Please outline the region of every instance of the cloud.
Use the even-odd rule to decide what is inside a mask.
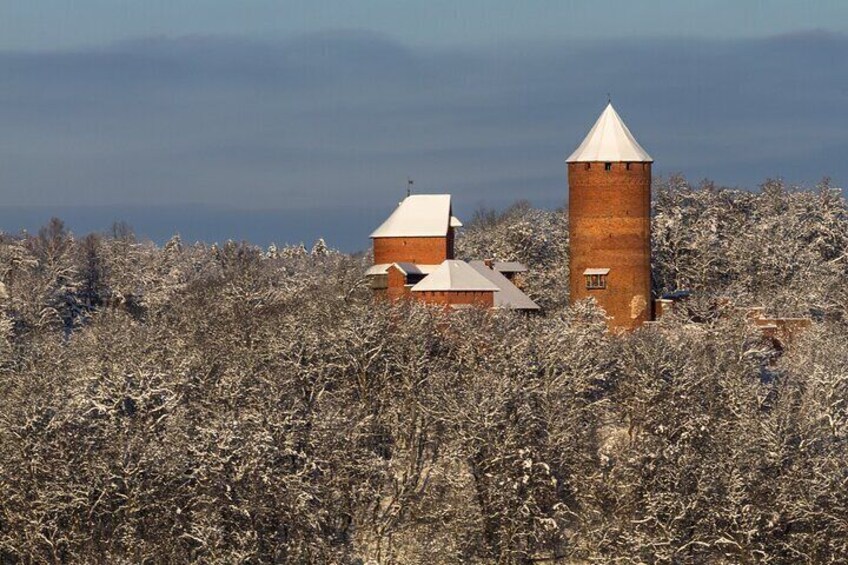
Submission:
[[[404,193],[407,175],[415,178],[417,191],[454,193],[459,213],[469,216],[476,205],[503,206],[522,196],[541,206],[561,206],[567,194],[563,159],[578,144],[604,105],[607,91],[639,141],[654,156],[658,173],[681,172],[692,178],[710,177],[727,184],[754,186],[770,175],[811,183],[828,174],[838,181],[848,178],[848,133],[842,125],[848,92],[848,37],[816,31],[752,40],[641,39],[502,44],[485,49],[415,49],[386,36],[362,32],[332,31],[273,42],[221,37],[152,38],[79,51],[43,53],[0,52],[0,183],[4,205],[40,211],[3,217],[34,217],[49,209],[79,217],[79,229],[96,229],[96,218],[80,209],[112,211],[101,227],[110,225],[112,213],[131,214],[139,230],[161,240],[183,220],[199,236],[209,239],[239,238],[238,225],[220,220],[223,216],[245,222],[244,236],[259,241],[301,241],[321,233],[332,234],[330,243],[349,250],[365,247],[370,229]],[[173,222],[159,223],[164,208]]]

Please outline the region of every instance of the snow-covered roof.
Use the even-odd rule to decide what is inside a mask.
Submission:
[[[494,262],[493,265],[494,270],[501,273],[513,273],[526,272],[529,270],[526,266],[519,262],[511,261],[513,262]]]
[[[440,265],[424,264],[398,263],[398,265],[412,265],[418,272],[412,271],[412,274],[428,274],[438,269]],[[365,275],[367,276],[387,274],[388,268],[394,263],[386,263],[382,264],[376,264],[367,269]],[[401,266],[402,272],[404,270]]]
[[[462,222],[457,218],[455,216],[451,216],[450,221],[450,227],[458,228],[463,226]]]
[[[482,261],[471,261],[470,266],[476,271],[498,287],[499,291],[494,294],[493,306],[497,308],[502,308],[526,310],[538,310],[541,308],[531,299],[499,272],[490,268]]]
[[[586,268],[583,273],[585,275],[607,275],[611,269],[607,268]]]
[[[392,264],[405,275],[423,275],[425,274],[416,264],[409,262],[396,262]]]
[[[434,291],[492,291],[496,292],[500,290],[498,286],[479,273],[466,262],[458,260],[446,260],[437,269],[411,288],[411,292]]]
[[[579,147],[572,153],[566,162],[653,162],[651,156],[641,147],[610,103],[604,110]]]
[[[447,234],[449,226],[459,223],[451,214],[451,196],[446,194],[438,195],[427,195],[422,194],[407,196],[392,213],[370,236],[371,238],[388,237],[441,237]]]

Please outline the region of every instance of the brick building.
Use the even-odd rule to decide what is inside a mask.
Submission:
[[[652,158],[637,142],[610,103],[600,116],[582,143],[567,160],[569,191],[568,211],[570,236],[569,287],[571,302],[593,296],[610,317],[609,324],[612,329],[632,329],[651,319],[651,227],[650,214]]]
[[[499,287],[486,278],[466,262],[457,260],[446,260],[433,272],[411,287],[410,292],[414,298],[429,303],[450,306],[469,306],[473,305],[490,308],[494,306],[494,295],[500,291]]]
[[[452,214],[450,195],[411,195],[401,202],[385,222],[372,233],[374,264],[366,273],[375,295],[392,300],[407,298],[450,307],[465,307],[472,306],[526,310],[539,310],[538,306],[512,282],[520,282],[517,276],[528,269],[519,263],[466,262],[453,259],[455,230],[463,224]]]
[[[454,258],[454,230],[463,224],[452,214],[450,195],[408,195],[394,211],[371,235],[375,265],[386,265],[396,262],[437,265],[446,260]]]

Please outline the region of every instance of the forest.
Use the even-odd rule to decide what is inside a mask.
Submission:
[[[163,246],[136,239],[128,225],[117,224],[107,233],[76,236],[55,219],[35,234],[0,234],[0,563],[261,563],[736,564],[845,563],[848,547],[848,210],[840,190],[824,180],[816,187],[792,187],[774,179],[751,191],[673,177],[655,180],[653,210],[653,272],[655,293],[690,290],[689,301],[656,324],[630,333],[607,333],[603,312],[591,302],[568,305],[568,228],[566,214],[519,203],[504,211],[478,210],[457,240],[458,257],[522,261],[530,268],[525,291],[545,309],[542,315],[375,302],[363,276],[370,256],[337,252],[324,243],[262,248],[247,243],[191,244],[175,236]],[[782,351],[747,322],[741,310],[762,305],[770,315],[808,317],[813,324]]]

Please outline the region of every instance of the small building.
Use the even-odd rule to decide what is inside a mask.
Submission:
[[[454,258],[454,248],[455,230],[463,224],[452,214],[450,195],[411,195],[406,197],[391,214],[371,235],[374,264],[366,273],[372,289],[379,294],[383,293],[401,295],[399,291],[389,292],[388,271],[392,264],[405,265],[414,265],[425,274],[434,271],[443,261]]]
[[[375,265],[386,265],[397,262],[438,265],[444,261],[454,258],[454,247],[455,229],[462,226],[461,222],[452,215],[451,196],[442,194],[426,195],[408,195],[394,211],[371,235]]]
[[[479,306],[489,308],[503,308],[533,311],[540,308],[511,281],[519,282],[517,276],[527,271],[525,266],[516,262],[504,262],[478,261],[471,264],[454,259],[454,246],[455,232],[462,224],[452,213],[450,195],[411,195],[402,201],[398,207],[372,234],[374,264],[365,272],[375,296],[395,300],[406,298],[453,307]]]
[[[494,306],[495,294],[499,293],[500,288],[464,261],[454,260],[446,260],[432,274],[428,275],[412,287],[410,291],[414,298],[432,304],[442,304],[448,306],[466,306],[470,305],[490,308]]]

